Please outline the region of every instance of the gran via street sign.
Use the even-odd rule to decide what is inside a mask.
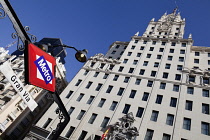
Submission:
[[[7,61],[5,62],[1,65],[0,66],[0,70],[10,83],[17,92],[22,99],[24,101],[31,111],[32,111],[38,106],[37,104],[31,95],[25,88],[23,84],[18,77],[14,72],[11,67],[10,63]]]

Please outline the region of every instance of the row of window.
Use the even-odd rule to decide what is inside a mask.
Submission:
[[[165,46],[167,43],[168,42],[163,41],[162,40],[161,45]],[[186,47],[187,43],[183,43],[182,42],[181,47]],[[171,46],[176,46],[176,42],[171,42]],[[156,45],[157,41],[152,41],[152,45]],[[140,40],[134,40],[134,42],[136,45],[139,41]],[[148,41],[145,40],[144,39],[143,44],[147,44]]]
[[[195,52],[194,55],[196,56],[200,56],[200,52]],[[207,57],[210,57],[210,53],[206,54],[209,56]]]
[[[171,49],[170,48],[169,53],[174,53],[174,50],[176,49]],[[185,54],[185,50],[180,50],[180,54]],[[163,52],[164,50],[164,48],[159,48],[159,52]],[[132,52],[128,52],[127,55],[127,56],[131,56],[132,54]],[[153,51],[154,49],[154,47],[150,47],[149,51]],[[144,46],[143,45],[140,49],[140,50],[144,50]]]
[[[194,59],[194,63],[200,64],[198,63],[200,63],[199,59]],[[208,60],[208,65],[210,65],[210,60]]]
[[[178,60],[180,62],[184,62],[184,57],[179,57]],[[173,57],[174,56],[168,56],[167,60],[172,61]],[[156,58],[157,59],[161,59],[162,57],[163,56],[158,54]],[[136,65],[138,62],[138,60],[133,60],[133,65]],[[146,58],[151,58],[151,55],[153,54],[148,54],[147,53]],[[125,65],[128,61],[128,59],[124,59],[123,62]]]

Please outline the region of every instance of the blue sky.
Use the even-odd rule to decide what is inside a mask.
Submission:
[[[176,6],[175,0],[60,0],[9,0],[19,18],[24,26],[30,26],[30,33],[36,36],[38,41],[45,37],[60,38],[64,44],[76,47],[78,49],[88,49],[89,53],[88,54],[89,57],[99,53],[105,54],[112,43],[116,41],[130,41],[131,37],[139,30],[141,36],[142,35],[151,19],[155,18],[156,22],[165,12],[171,13]],[[176,0],[178,6],[181,13],[182,18],[186,18],[186,25],[184,38],[187,38],[191,32],[192,34],[195,46],[210,46],[210,0]],[[4,47],[15,40],[10,37],[14,30],[11,23],[8,18],[0,19],[0,46]],[[67,63],[66,66],[68,82],[71,80],[82,66],[83,64],[75,60],[74,56],[75,52],[71,49],[67,49],[68,56],[66,58]],[[9,47],[10,53],[16,50],[16,46]]]

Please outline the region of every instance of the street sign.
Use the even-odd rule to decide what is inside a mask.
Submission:
[[[20,96],[22,99],[24,101],[31,111],[32,111],[38,106],[36,102],[34,100],[29,92],[27,92],[23,84],[18,77],[14,72],[11,67],[11,66],[7,60],[6,62],[5,62],[0,66],[0,70],[6,78],[14,88]]]
[[[31,84],[42,88],[50,91],[55,92],[55,69],[56,62],[54,57],[45,52],[33,44],[27,41],[26,40],[25,47],[25,52],[24,57],[25,61],[25,76],[26,80],[25,80],[27,84]]]

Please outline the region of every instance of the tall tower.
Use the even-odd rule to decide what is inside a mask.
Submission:
[[[191,34],[187,40],[183,38],[184,33],[185,21],[175,9],[172,13],[163,15],[158,21],[152,19],[142,36],[138,36],[139,33],[135,34],[129,42],[114,42],[110,47],[106,55],[98,54],[90,58],[86,64],[81,69],[63,92],[62,91],[61,97],[69,113],[71,120],[61,135],[63,137],[74,140],[92,139],[99,140],[103,133],[109,128],[116,127],[123,117],[125,118],[126,114],[131,114],[132,127],[137,129],[138,133],[135,138],[137,140],[162,140],[160,139],[168,140],[172,139],[177,140],[197,140],[199,139],[206,140],[210,139],[210,135],[209,126],[210,122],[209,115],[209,105],[210,101],[209,94],[209,88],[210,48],[204,47],[192,46],[193,42]],[[57,107],[54,103],[51,107],[39,121],[35,126],[50,131],[50,127],[55,129],[59,121],[55,112]],[[123,129],[115,139],[130,139],[125,135],[131,123],[122,123],[121,129]],[[116,129],[109,130],[108,138],[113,137]]]

